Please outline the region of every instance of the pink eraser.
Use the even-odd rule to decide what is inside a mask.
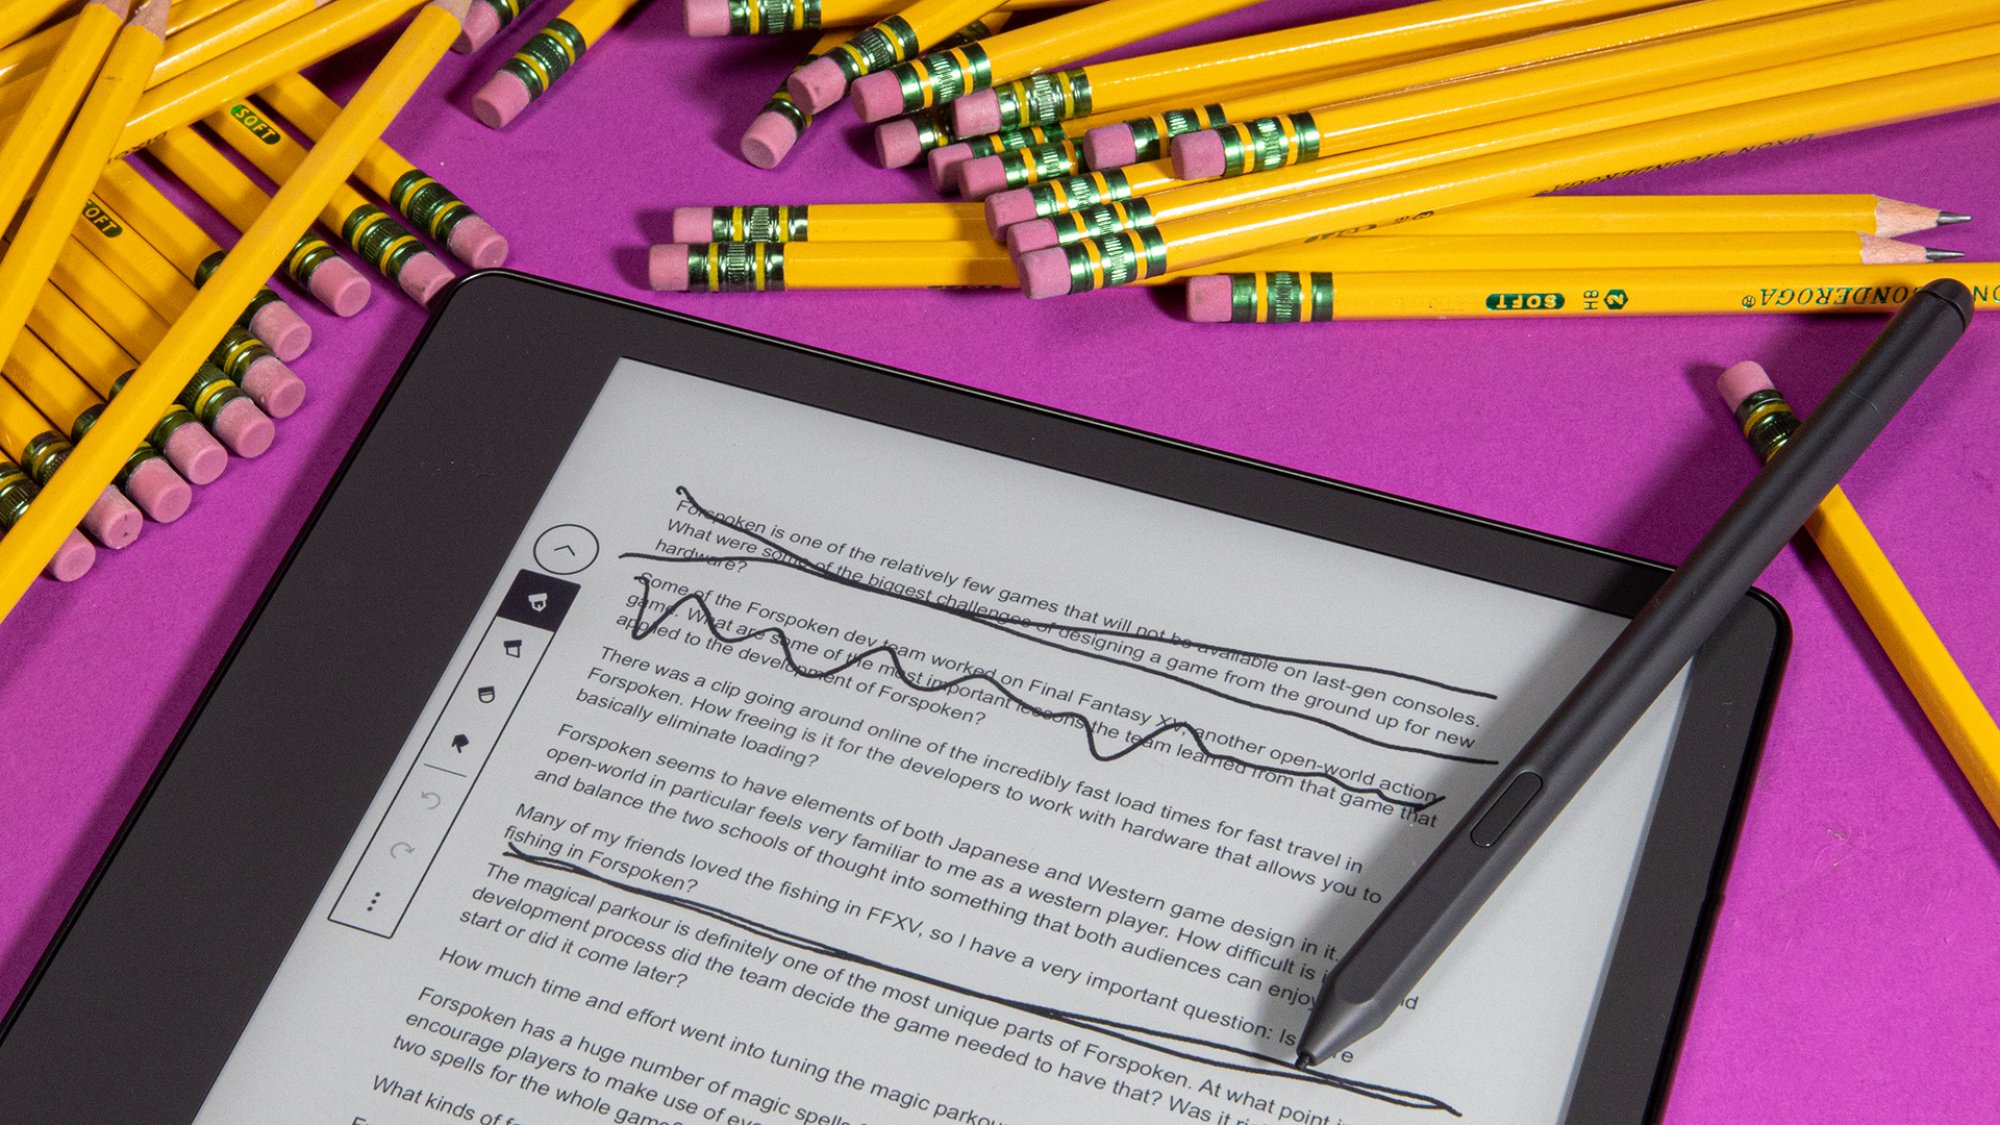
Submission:
[[[879,125],[875,131],[875,142],[879,162],[885,167],[902,167],[914,162],[922,153],[919,129],[913,121],[899,118]]]
[[[1213,130],[1178,135],[1171,143],[1171,153],[1176,177],[1183,179],[1204,179],[1221,176],[1226,169],[1226,147],[1221,135]]]
[[[1186,301],[1188,320],[1202,323],[1221,323],[1230,321],[1232,301],[1231,296],[1232,287],[1229,277],[1221,275],[1203,275],[1190,278],[1186,286]]]
[[[1749,396],[1759,391],[1774,389],[1774,384],[1763,367],[1755,361],[1745,360],[1732,365],[1723,371],[1717,382],[1717,388],[1729,409],[1733,411]]]
[[[655,244],[649,249],[648,262],[648,284],[655,291],[683,292],[689,289],[688,267],[689,250],[686,244]]]
[[[464,54],[474,52],[485,46],[500,30],[500,21],[497,13],[488,4],[476,2],[469,5],[462,23],[461,33],[452,46],[454,52]]]
[[[1060,245],[1059,235],[1055,223],[1048,219],[1031,219],[1007,227],[1005,236],[1009,254],[1017,258],[1031,251]]]
[[[188,484],[162,458],[152,457],[141,462],[127,479],[125,486],[126,493],[147,517],[161,524],[172,523],[186,513],[191,503],[192,492]],[[217,446],[216,454],[226,457]]]
[[[162,452],[171,464],[187,482],[197,485],[207,485],[219,477],[227,465],[228,457],[227,452],[206,429],[196,424],[183,424],[168,439]]]
[[[305,398],[306,386],[294,372],[275,356],[260,356],[249,365],[242,378],[240,385],[247,396],[270,417],[280,419],[295,413]]]
[[[954,130],[958,137],[974,137],[996,132],[1002,128],[998,94],[990,88],[962,96],[954,101],[952,110]]]
[[[1002,155],[993,155],[964,161],[958,168],[958,181],[961,194],[968,199],[980,199],[1008,188],[1005,164]]]
[[[973,159],[971,146],[964,142],[955,142],[927,153],[927,165],[934,186],[941,191],[956,191],[958,186],[957,170],[966,162]]]
[[[493,226],[480,216],[470,215],[460,220],[453,228],[447,238],[447,249],[460,261],[476,269],[496,268],[504,264],[510,252],[509,242]]]
[[[312,342],[312,331],[309,325],[300,315],[281,300],[267,302],[253,313],[248,326],[251,334],[266,344],[280,359],[288,362],[304,354]]]
[[[832,57],[821,57],[795,70],[787,79],[786,89],[793,101],[807,112],[817,114],[835,105],[846,91],[848,84],[846,74]]]
[[[799,134],[793,122],[776,111],[763,111],[755,116],[739,142],[739,151],[746,161],[761,169],[772,169],[782,161],[799,139]]]
[[[269,449],[275,434],[275,428],[269,418],[248,398],[238,398],[224,405],[218,412],[212,424],[212,432],[232,453],[247,458],[255,458]]]
[[[103,546],[116,550],[129,546],[138,536],[145,522],[138,509],[114,487],[107,486],[82,520],[82,527]]]
[[[709,207],[677,207],[672,211],[671,228],[672,239],[676,243],[693,243],[715,241],[712,219],[714,209]]]
[[[1123,124],[1112,124],[1095,127],[1086,131],[1082,141],[1082,152],[1090,168],[1094,170],[1108,170],[1128,166],[1137,161],[1136,139],[1130,127]]]
[[[456,274],[432,253],[426,250],[418,253],[406,260],[399,272],[397,280],[400,288],[413,300],[425,308],[447,286],[455,279]]]
[[[1070,292],[1071,275],[1066,253],[1060,247],[1030,251],[1015,261],[1022,289],[1032,300],[1065,295]]]
[[[60,582],[71,582],[81,577],[91,569],[95,561],[96,550],[77,532],[72,530],[47,565],[44,572],[50,577]]]
[[[685,15],[687,34],[692,37],[713,37],[729,35],[730,30],[729,6],[728,0],[686,0]]]
[[[1001,236],[1010,226],[1036,217],[1037,208],[1030,190],[1023,188],[994,193],[985,199],[985,215],[989,228],[996,237]]]
[[[332,257],[314,270],[308,284],[310,294],[330,311],[343,318],[354,316],[366,306],[372,297],[372,286],[353,266],[342,259]]]
[[[850,85],[850,99],[862,120],[871,123],[897,116],[904,112],[900,80],[893,71],[883,71],[864,76]]]
[[[523,81],[512,72],[496,71],[473,97],[474,115],[484,124],[493,129],[502,129],[518,116],[534,99]]]

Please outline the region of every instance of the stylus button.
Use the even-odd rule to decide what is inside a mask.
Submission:
[[[1524,772],[1518,775],[1471,830],[1471,842],[1480,847],[1491,847],[1500,839],[1543,786],[1539,775]]]

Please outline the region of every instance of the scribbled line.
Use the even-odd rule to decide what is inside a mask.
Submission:
[[[528,852],[510,843],[504,855],[521,863],[582,877],[618,890],[680,908],[765,939],[809,953],[882,972],[1082,1030],[1095,1032],[1126,1044],[1198,1065],[1325,1087],[1405,1108],[1445,1112],[1456,1118],[1463,1115],[1455,1107],[1428,1095],[1287,1065],[1285,1061],[1236,1046],[992,994],[881,961],[771,926],[696,900],[620,880],[557,857]],[[1152,1039],[1213,1051],[1243,1060],[1208,1058]]]

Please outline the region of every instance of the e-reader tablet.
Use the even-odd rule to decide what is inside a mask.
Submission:
[[[1638,1122],[1655,1112],[1787,634],[1775,604],[1747,597],[1384,1028],[1316,1070],[1289,1065],[1323,973],[1662,580],[1660,566],[524,277],[492,272],[466,280],[436,315],[5,1026],[0,1045],[0,1121],[413,1125],[1204,1122],[1208,1125]]]

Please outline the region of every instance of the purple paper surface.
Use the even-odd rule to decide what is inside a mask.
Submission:
[[[1510,523],[1667,561],[1680,560],[1754,472],[1755,461],[1711,390],[1718,370],[1741,357],[1761,359],[1800,409],[1814,405],[1881,327],[1880,317],[1767,317],[1356,323],[1273,327],[1186,324],[1177,291],[1127,291],[1035,303],[1012,293],[881,292],[666,296],[643,290],[645,244],[667,240],[673,205],[931,199],[918,174],[874,168],[871,143],[845,108],[829,113],[777,172],[758,172],[735,156],[736,137],[806,45],[798,40],[687,40],[678,3],[654,0],[605,41],[506,132],[489,132],[469,115],[470,94],[539,23],[532,12],[477,58],[449,56],[389,136],[512,239],[514,268]],[[1760,582],[1790,613],[1795,642],[1674,1080],[1666,1122],[1939,1123],[1990,1120],[2000,1099],[2000,837],[1827,567],[1807,548],[1786,550]],[[297,368],[312,395],[260,461],[235,461],[178,525],[158,526],[72,587],[39,581],[0,631],[0,998],[15,995],[141,790],[422,323],[421,313],[383,282],[371,307],[343,323],[295,299],[319,335]],[[1846,488],[1974,685],[1990,701],[2000,686],[2000,319],[1977,325],[1848,477]],[[2000,112],[1987,109],[1618,181],[1605,192],[1871,192],[1986,217],[1914,239],[2000,259]],[[1380,6],[1273,1],[1213,26],[1251,31]],[[343,97],[373,54],[366,46],[326,71]]]

